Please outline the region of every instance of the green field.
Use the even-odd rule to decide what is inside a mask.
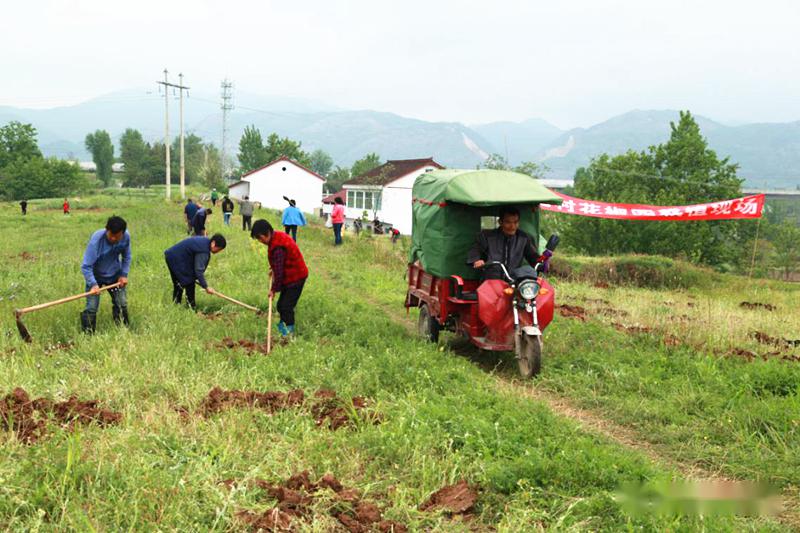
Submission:
[[[73,395],[121,414],[119,423],[50,427],[41,439],[25,444],[10,429],[0,433],[0,528],[21,531],[179,531],[248,529],[242,511],[265,512],[276,502],[256,479],[274,484],[306,469],[314,481],[329,473],[379,506],[384,517],[418,531],[640,530],[645,531],[783,531],[798,527],[797,490],[800,485],[800,363],[784,357],[800,350],[762,344],[751,334],[800,339],[800,286],[726,276],[678,291],[612,286],[601,290],[588,282],[552,278],[559,302],[586,308],[585,320],[558,316],[546,332],[544,374],[534,382],[519,382],[511,357],[483,356],[464,342],[445,334],[440,345],[427,344],[414,336],[414,317],[403,310],[405,258],[402,245],[393,248],[385,239],[347,237],[344,247],[333,249],[331,232],[319,225],[301,230],[299,241],[312,272],[298,310],[298,340],[265,356],[220,346],[222,337],[264,342],[267,320],[199,291],[199,314],[174,306],[162,251],[183,237],[181,205],[142,195],[117,194],[74,201],[72,216],[61,215],[58,201],[33,201],[24,220],[14,204],[0,204],[2,236],[0,281],[0,397],[21,386],[33,397],[62,401]],[[87,239],[113,213],[128,219],[134,257],[128,294],[132,323],[130,330],[113,326],[108,297],[102,298],[96,336],[79,335],[80,301],[25,316],[35,342],[27,346],[17,336],[12,310],[83,291],[80,261]],[[644,485],[650,491],[687,477],[762,481],[780,488],[790,510],[777,518],[631,512],[619,498],[625,487]],[[341,398],[366,397],[371,418],[344,402],[352,423],[335,431],[316,423],[313,401],[272,413],[250,406],[203,414],[203,400],[214,387],[255,391],[334,390]],[[206,275],[212,288],[266,309],[267,274],[266,251],[235,226],[224,228],[215,214],[209,225],[228,237],[228,249],[214,257]],[[479,489],[477,503],[468,517],[419,509],[435,490],[463,479]],[[344,527],[333,515],[353,510],[328,490],[292,525],[298,531],[331,531]],[[740,301],[768,303],[778,308],[770,312],[740,308]],[[261,211],[275,223],[278,215]]]

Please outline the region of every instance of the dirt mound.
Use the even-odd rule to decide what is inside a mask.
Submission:
[[[450,514],[462,514],[470,512],[473,508],[477,500],[478,496],[476,488],[469,485],[466,480],[461,480],[457,484],[444,487],[431,495],[428,500],[418,508],[423,511],[443,510]]]
[[[331,474],[326,474],[317,483],[312,482],[308,471],[303,471],[278,484],[273,484],[264,480],[255,480],[254,484],[266,492],[277,504],[272,508],[260,513],[245,510],[237,513],[239,520],[254,531],[294,531],[301,525],[297,523],[314,521],[312,506],[315,502],[327,500],[330,504],[321,506],[347,530],[353,533],[364,533],[373,531],[403,533],[407,532],[407,527],[399,522],[383,520],[382,511],[375,503],[363,500],[358,490],[346,487]],[[235,484],[231,479],[222,482],[229,487]]]
[[[575,318],[582,321],[587,321],[586,309],[582,307],[575,305],[564,304],[560,304],[555,307],[562,316],[568,318]]]
[[[796,340],[776,337],[773,337],[761,331],[753,331],[748,335],[762,344],[766,344],[785,347],[786,348],[800,346],[800,339]]]
[[[296,389],[286,393],[275,391],[259,392],[255,391],[225,390],[215,386],[200,405],[199,410],[205,417],[233,407],[250,407],[263,409],[272,414],[280,410],[300,405],[304,402],[305,397],[303,389]]]
[[[777,310],[777,306],[770,304],[744,301],[740,303],[740,307],[743,308],[753,310],[763,309],[769,311],[773,311]]]
[[[246,339],[234,340],[229,337],[224,337],[220,342],[213,345],[217,348],[224,349],[241,349],[245,351],[249,354],[267,354],[267,346],[266,342],[260,344]],[[209,318],[209,315],[204,317]]]
[[[230,408],[257,408],[272,413],[285,409],[308,405],[317,425],[333,430],[352,425],[357,419],[379,424],[382,418],[376,413],[368,409],[368,402],[365,398],[356,396],[349,400],[338,397],[334,390],[320,390],[315,393],[311,400],[307,401],[303,389],[296,389],[288,392],[272,391],[260,392],[256,391],[224,390],[216,386],[208,394],[197,409],[202,416],[209,416]]]
[[[32,254],[26,251],[24,251],[20,253],[19,252],[18,257],[24,261],[35,261],[36,257]]]
[[[627,325],[615,322],[612,324],[614,328],[621,332],[629,334],[644,334],[653,333],[653,329],[649,327],[641,325]]]
[[[45,436],[49,424],[57,424],[69,430],[78,425],[87,425],[93,423],[104,426],[118,423],[123,416],[119,413],[99,408],[97,400],[81,401],[73,396],[63,402],[56,402],[43,398],[32,400],[26,391],[21,388],[17,388],[0,400],[0,428],[13,431],[19,440],[25,443],[30,444]]]

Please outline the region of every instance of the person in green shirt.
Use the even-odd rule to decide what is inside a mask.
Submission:
[[[211,196],[212,206],[215,206],[216,204],[217,199],[218,201],[219,196],[215,188],[213,190],[212,188]]]

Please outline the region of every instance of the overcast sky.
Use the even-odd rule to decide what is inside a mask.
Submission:
[[[0,21],[0,106],[49,107],[83,100],[109,92],[151,86],[167,66],[173,74],[183,71],[186,83],[201,91],[217,94],[220,80],[228,76],[240,90],[252,93],[309,98],[345,108],[387,111],[418,118],[472,123],[541,117],[561,127],[586,126],[632,109],[685,109],[726,122],[781,121],[800,120],[800,1],[573,0],[342,1],[82,0],[3,0]]]

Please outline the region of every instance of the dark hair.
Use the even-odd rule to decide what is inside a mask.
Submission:
[[[295,207],[296,207],[296,203],[294,199],[293,199],[289,201],[290,206]]]
[[[245,195],[244,198],[245,200],[249,200],[249,196],[247,195]]]
[[[254,222],[251,231],[251,238],[255,239],[262,235],[271,235],[274,231],[272,226],[268,221],[263,219],[259,219]]]
[[[210,238],[211,242],[215,244],[219,249],[223,249],[226,247],[227,243],[225,237],[221,234],[215,234]]]
[[[113,215],[107,220],[106,227],[107,230],[114,234],[125,231],[127,227],[126,221],[119,216]]]
[[[192,201],[192,199],[191,198],[187,198],[187,203],[191,203]]]
[[[520,212],[516,207],[510,206],[503,206],[499,212],[499,218],[502,222],[505,216],[510,215],[520,217]]]
[[[206,209],[206,214],[208,215],[212,214],[212,209],[210,208],[208,209]]]
[[[334,203],[339,204],[344,204],[344,202],[341,197],[338,196],[334,198]]]

